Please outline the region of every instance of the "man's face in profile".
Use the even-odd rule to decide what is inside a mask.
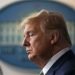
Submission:
[[[50,46],[49,41],[49,37],[47,36],[45,32],[43,32],[40,26],[41,25],[36,25],[32,24],[34,25],[27,24],[25,27],[24,32],[24,37],[23,46],[27,47],[26,48],[26,51],[28,55],[28,57],[31,61],[32,60],[38,59],[43,57],[44,59],[47,55],[47,53],[49,53]]]

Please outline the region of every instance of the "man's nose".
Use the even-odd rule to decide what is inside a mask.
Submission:
[[[29,46],[31,44],[29,42],[25,37],[22,44],[24,45],[22,46]]]

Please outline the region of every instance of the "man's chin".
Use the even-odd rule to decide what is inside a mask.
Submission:
[[[33,59],[33,56],[32,55],[28,55],[28,59],[31,60]]]
[[[28,55],[28,59],[32,61],[36,60],[35,59],[35,56],[31,55]]]

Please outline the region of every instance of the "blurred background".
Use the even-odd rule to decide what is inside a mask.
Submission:
[[[63,14],[66,22],[69,34],[73,45],[72,48],[75,54],[75,49],[74,51],[75,45],[75,3],[74,5],[75,1],[73,0],[51,0],[49,1],[45,0],[47,1],[43,0],[45,1],[40,0],[36,1],[38,0],[33,1],[31,0],[9,0],[3,1],[5,0],[0,0],[0,75],[14,75],[12,74],[17,75],[38,75],[40,71],[40,67],[39,69],[35,64],[28,60],[27,55],[24,49],[21,45],[23,39],[23,35],[22,31],[18,30],[17,30],[21,21],[23,20],[23,18],[34,12],[38,11],[42,9],[46,9],[50,11],[55,11],[59,12]]]

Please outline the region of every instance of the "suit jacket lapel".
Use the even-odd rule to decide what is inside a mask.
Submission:
[[[72,51],[71,50],[69,51],[59,58],[53,65],[49,70],[46,75],[55,75],[56,70],[59,69],[64,62],[74,57],[74,55]]]

